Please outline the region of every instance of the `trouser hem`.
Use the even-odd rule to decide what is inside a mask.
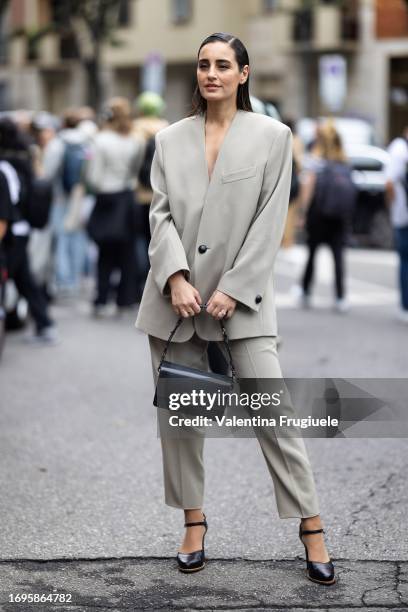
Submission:
[[[312,513],[292,514],[279,514],[279,518],[282,519],[299,518],[297,519],[304,518],[310,518],[315,516],[320,515],[320,511],[318,509],[317,511]]]
[[[199,504],[185,504],[181,505],[175,502],[165,500],[165,504],[171,507],[177,508],[180,509],[200,509],[203,507],[203,503]]]

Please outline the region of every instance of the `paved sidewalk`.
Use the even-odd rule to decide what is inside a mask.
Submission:
[[[360,609],[372,612],[383,610],[408,610],[408,562],[387,562],[336,560],[338,583],[331,587],[316,585],[305,578],[300,570],[303,562],[285,559],[277,560],[254,561],[239,559],[210,559],[204,570],[188,576],[177,571],[174,560],[159,558],[139,558],[114,560],[51,561],[40,563],[32,560],[0,564],[1,602],[7,602],[8,593],[71,594],[71,605],[19,604],[27,612],[43,610],[59,612],[63,611],[182,610],[290,610],[298,612],[302,610],[330,610],[330,612]],[[1,603],[0,612],[13,612],[18,608],[18,604]]]
[[[85,301],[58,303],[54,309],[63,342],[54,348],[26,347],[21,333],[9,335],[0,369],[0,522],[0,612],[64,610],[294,610],[408,610],[408,547],[406,510],[408,506],[408,439],[305,439],[314,472],[329,551],[337,569],[338,582],[333,588],[313,584],[304,577],[304,549],[297,536],[298,519],[280,520],[277,514],[272,484],[256,439],[210,439],[206,441],[206,513],[210,524],[205,544],[209,562],[204,571],[189,576],[178,572],[174,557],[183,532],[181,511],[163,505],[161,454],[152,404],[152,374],[146,338],[134,329],[135,312],[118,319],[92,320]],[[334,314],[329,307],[328,274],[317,288],[315,310],[298,311],[290,301],[289,288],[297,276],[301,262],[278,261],[277,278],[280,330],[284,341],[279,355],[285,376],[406,377],[408,329],[394,320],[391,299],[395,261],[386,253],[350,252],[348,266],[352,276],[353,308],[347,316]],[[10,603],[10,593],[72,593],[71,603]],[[359,278],[374,286],[359,286]]]

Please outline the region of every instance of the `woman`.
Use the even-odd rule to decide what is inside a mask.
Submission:
[[[137,288],[137,268],[135,248],[136,218],[134,192],[144,152],[144,145],[141,139],[137,139],[131,135],[132,123],[130,103],[124,98],[112,98],[104,109],[104,129],[95,136],[90,158],[86,172],[86,178],[89,185],[96,194],[96,203],[90,219],[88,229],[92,239],[97,243],[99,249],[97,271],[97,292],[94,302],[94,315],[103,314],[111,289],[111,274],[117,268],[120,272],[120,280],[116,292],[116,304],[119,309],[130,306],[138,301]]]
[[[222,341],[219,320],[224,319],[238,378],[282,378],[276,348],[277,331],[273,292],[272,265],[282,237],[288,205],[292,165],[290,129],[277,121],[251,112],[248,83],[249,63],[247,51],[240,40],[223,32],[206,38],[199,49],[193,114],[159,132],[156,137],[156,153],[153,161],[151,179],[154,194],[150,216],[152,238],[149,250],[151,266],[135,326],[148,333],[154,374],[157,380],[157,368],[167,339],[179,316],[185,319],[170,345],[168,359],[182,364],[207,369],[207,341]],[[313,477],[302,438],[277,439],[271,428],[264,428],[259,440],[274,483],[280,518],[300,517],[310,558],[309,577],[328,583],[334,582],[333,568],[324,545]],[[161,435],[164,467],[165,500],[168,505],[184,509],[187,530],[177,558],[180,571],[196,571],[205,566],[203,539],[208,525],[202,511],[204,478],[203,459],[203,438],[175,439]],[[207,311],[199,314],[205,302]],[[320,531],[311,537],[309,531]]]
[[[309,163],[306,174],[307,178],[303,186],[302,208],[307,209],[306,218],[307,240],[309,251],[308,259],[303,276],[300,292],[301,304],[307,308],[310,304],[310,290],[313,278],[315,253],[319,245],[326,242],[333,253],[335,277],[335,309],[342,314],[350,308],[345,297],[343,250],[350,227],[356,196],[356,189],[351,178],[351,169],[348,165],[340,136],[330,121],[326,124],[318,128],[314,152],[315,157]]]

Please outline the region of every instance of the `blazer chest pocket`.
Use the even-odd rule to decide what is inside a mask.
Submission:
[[[224,172],[222,175],[222,182],[227,183],[250,178],[256,175],[257,171],[257,165],[247,167],[229,172]]]

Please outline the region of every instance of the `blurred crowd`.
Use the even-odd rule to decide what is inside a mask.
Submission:
[[[300,139],[294,133],[293,170],[292,187],[287,222],[282,247],[290,247],[294,243],[297,229],[304,228],[304,238],[308,251],[306,265],[298,284],[292,289],[300,307],[311,308],[311,297],[316,253],[319,246],[324,243],[330,248],[333,258],[334,296],[334,309],[341,313],[347,312],[351,306],[346,294],[344,252],[345,246],[353,246],[353,223],[363,193],[358,186],[340,134],[336,128],[334,119],[328,119],[316,125],[315,137],[305,150]],[[392,242],[399,256],[398,281],[400,296],[396,317],[404,323],[408,323],[408,124],[399,136],[393,139],[387,149],[382,178],[384,182],[383,203],[392,231]]]
[[[61,118],[44,112],[34,114],[24,111],[3,114],[0,118],[0,232],[1,302],[4,306],[6,280],[12,281],[16,290],[26,301],[35,329],[26,340],[44,344],[53,344],[58,341],[56,326],[49,313],[49,302],[79,296],[84,277],[95,277],[95,292],[92,303],[92,314],[103,317],[109,310],[110,304],[115,303],[118,311],[129,308],[139,302],[149,268],[148,245],[150,239],[148,215],[151,198],[150,169],[154,153],[155,134],[169,123],[163,118],[164,102],[157,94],[146,92],[138,96],[135,110],[126,98],[116,97],[108,100],[98,118],[90,107],[66,109]]]
[[[95,279],[91,309],[93,316],[102,317],[112,312],[112,304],[118,313],[139,303],[149,268],[148,245],[150,240],[149,207],[151,200],[150,170],[155,148],[155,134],[169,123],[163,118],[165,105],[161,97],[149,91],[138,96],[134,108],[126,98],[116,97],[107,101],[98,117],[90,107],[67,109],[60,118],[47,112],[33,113],[25,111],[2,113],[0,117],[0,313],[4,313],[5,287],[12,281],[15,291],[25,299],[35,327],[27,341],[51,345],[59,341],[56,325],[50,314],[50,302],[78,297],[85,278]],[[341,313],[349,309],[344,280],[344,247],[350,243],[351,223],[358,193],[340,136],[331,120],[317,126],[314,140],[305,148],[294,132],[293,168],[288,217],[281,247],[288,249],[295,243],[299,230],[303,231],[308,251],[306,266],[296,288],[299,305],[309,308],[317,247],[324,243],[330,247],[333,257],[335,308]],[[395,245],[400,257],[399,280],[401,293],[400,318],[408,323],[408,128],[388,146],[389,162],[387,169],[386,196],[394,231]]]

